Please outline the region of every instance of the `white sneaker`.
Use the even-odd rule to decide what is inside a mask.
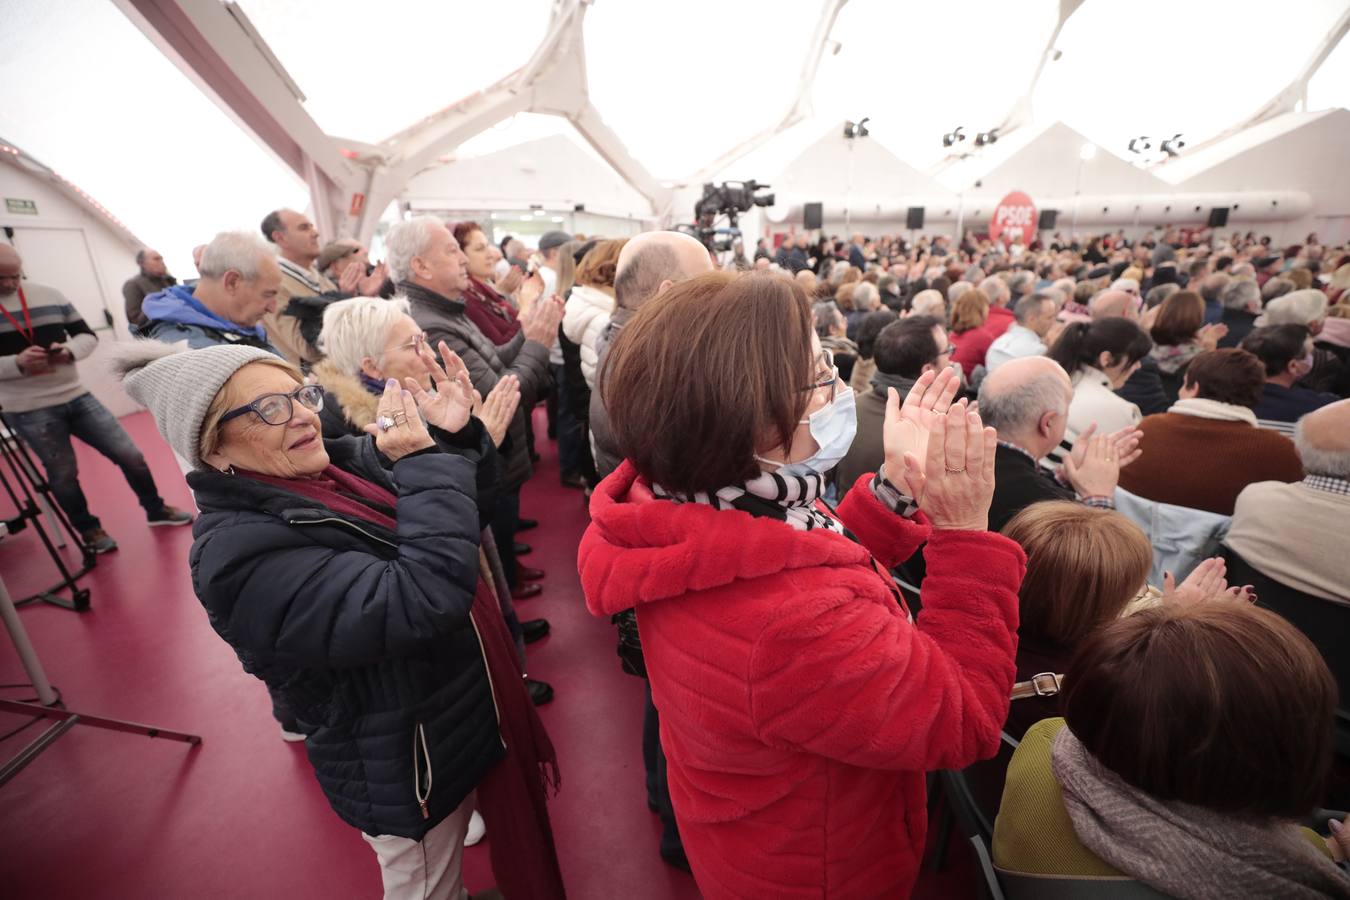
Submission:
[[[289,731],[283,726],[281,729],[281,736],[283,741],[290,742],[303,742],[306,738],[305,734]]]
[[[477,845],[485,836],[486,832],[486,827],[484,821],[478,811],[474,810],[472,813],[464,844],[467,848]]]

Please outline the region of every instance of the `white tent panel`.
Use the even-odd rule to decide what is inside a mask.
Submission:
[[[729,148],[780,120],[794,97],[814,21],[822,0],[687,0],[677,3],[607,1],[589,8],[585,21],[588,90],[592,101],[629,150],[657,179],[685,178]]]
[[[979,193],[995,200],[1012,190],[1021,190],[1033,197],[1070,196],[1079,191],[1085,194],[1147,194],[1165,190],[1166,186],[1150,173],[1108,153],[1096,152],[1091,159],[1082,159],[1083,145],[1091,143],[1086,137],[1063,123],[1056,123],[1043,131],[1032,141],[1001,164],[984,175]]]
[[[1350,107],[1350,39],[1342,38],[1335,49],[1309,81],[1307,95],[1307,109],[1312,111],[1325,109]]]
[[[303,184],[194,85],[107,0],[68,0],[59,4],[33,0],[5,0],[5,28],[0,29],[0,82],[9,86],[0,109],[0,134],[35,156],[112,210],[134,233],[162,251],[172,271],[189,277],[193,271],[189,250],[224,228],[256,229],[265,212],[282,204],[305,208],[307,192]]]
[[[577,141],[561,133],[472,158],[462,159],[422,172],[409,183],[403,196],[413,209],[528,210],[537,205],[545,211],[571,211],[580,203],[590,211],[609,215],[652,218],[650,204],[603,163],[577,145]]]
[[[418,0],[385,0],[377,6],[358,0],[240,0],[248,17],[305,96],[305,109],[326,132],[372,143],[385,139],[445,107],[484,88],[522,66],[545,35],[551,0],[498,0],[492,3],[429,3]]]
[[[1022,0],[1016,3],[992,3],[982,0],[937,3],[896,3],[891,0],[851,0],[842,11],[831,36],[841,44],[838,53],[825,55],[813,88],[813,106],[822,119],[844,121],[869,116],[873,139],[912,165],[927,167],[945,157],[941,136],[962,124],[970,135],[999,126],[1029,84],[1043,48],[1056,23],[1057,0]]]
[[[1032,101],[1037,120],[1062,120],[1114,155],[1127,157],[1129,140],[1142,134],[1161,139],[1180,132],[1192,146],[1214,137],[1251,116],[1294,79],[1345,8],[1344,0],[1285,0],[1275,9],[1262,0],[1133,0],[1127,5],[1101,0],[1089,0],[1069,18],[1056,45],[1063,56],[1047,65]]]

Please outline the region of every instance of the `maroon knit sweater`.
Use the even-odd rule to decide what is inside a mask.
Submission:
[[[1279,433],[1240,422],[1215,420],[1177,413],[1165,413],[1146,416],[1138,426],[1143,433],[1141,457],[1121,471],[1119,487],[1150,500],[1232,516],[1238,494],[1248,484],[1265,481],[1296,482],[1304,478],[1301,461],[1292,441]]]

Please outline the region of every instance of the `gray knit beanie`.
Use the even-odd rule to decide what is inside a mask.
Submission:
[[[159,431],[175,452],[195,469],[204,467],[199,452],[202,425],[211,402],[233,374],[245,365],[261,360],[280,361],[274,353],[254,347],[231,345],[220,345],[192,350],[182,343],[173,345],[155,341],[142,340],[119,346],[111,361],[114,372],[120,375],[127,393],[150,410]]]

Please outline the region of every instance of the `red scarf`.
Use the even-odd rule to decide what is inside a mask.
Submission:
[[[479,578],[470,614],[478,631],[499,714],[499,730],[507,751],[506,758],[489,770],[477,786],[478,806],[490,831],[489,849],[496,882],[505,896],[546,900],[563,900],[565,893],[547,808],[548,788],[556,792],[560,784],[556,753],[525,687],[514,642],[504,620],[499,602],[488,583]],[[248,472],[238,473],[324,504],[329,509],[396,531],[396,519],[384,510],[395,510],[397,498],[384,488],[330,465],[315,479],[290,479]]]
[[[485,336],[495,344],[500,346],[512,340],[521,329],[516,312],[493,287],[480,280],[470,277],[468,287],[461,293],[466,307],[466,314]]]

